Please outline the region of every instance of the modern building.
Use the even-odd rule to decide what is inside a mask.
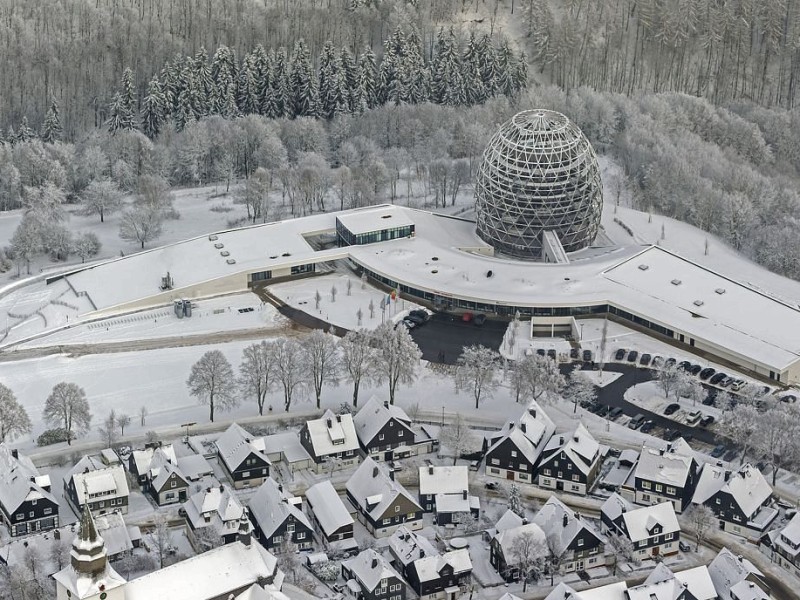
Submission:
[[[557,254],[573,252],[587,247],[593,242],[599,230],[602,207],[602,185],[598,163],[591,144],[577,126],[561,113],[538,109],[520,112],[500,127],[488,144],[476,174],[475,191],[478,235],[499,253],[525,259],[543,259],[547,246],[544,232],[552,232]]]
[[[0,515],[12,538],[40,531],[50,530],[59,526],[59,503],[51,492],[51,484],[49,475],[42,475],[28,457],[19,453],[17,449],[10,449],[4,444],[0,444]]]

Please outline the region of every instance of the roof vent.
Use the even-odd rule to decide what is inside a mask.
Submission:
[[[230,254],[230,252],[226,250],[222,250],[220,253],[220,255],[224,257],[228,257]]]
[[[290,253],[289,252],[285,252],[281,255],[284,257],[289,257],[290,255]]]
[[[726,292],[725,288],[716,288],[715,291],[718,295],[722,295],[726,293]]]
[[[213,244],[215,248],[218,249],[224,248],[224,244],[220,242],[220,243]]]
[[[674,279],[670,281],[673,285],[678,286],[682,283],[680,279]]]
[[[389,214],[387,215],[382,215],[381,218],[384,219],[388,219],[392,217],[393,216]]]
[[[228,258],[226,261],[227,264],[232,265],[236,263],[236,260],[232,258]]]
[[[694,305],[699,307],[704,305],[704,301],[700,300],[695,300],[693,303]]]
[[[648,270],[649,269],[649,265],[645,264],[639,264],[638,267],[639,270],[644,271]]]
[[[208,236],[209,241],[214,241],[218,240],[218,236],[213,234]]]

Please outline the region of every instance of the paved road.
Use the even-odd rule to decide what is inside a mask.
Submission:
[[[503,336],[507,328],[506,322],[488,320],[481,326],[463,322],[456,316],[445,314],[435,314],[426,324],[411,331],[412,336],[422,351],[423,359],[433,362],[443,362],[449,364],[455,364],[464,346],[479,344],[497,350],[502,342]],[[439,352],[444,352],[444,360],[439,359]]]

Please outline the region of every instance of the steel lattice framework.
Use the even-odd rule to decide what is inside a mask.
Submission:
[[[563,114],[546,110],[522,111],[502,125],[485,149],[476,179],[475,192],[478,235],[501,253],[521,258],[541,259],[543,230],[554,230],[567,253],[587,247],[592,243],[598,231],[602,208],[602,186],[598,164],[593,148],[580,129]]]

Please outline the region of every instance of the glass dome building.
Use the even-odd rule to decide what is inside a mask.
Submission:
[[[543,232],[553,230],[566,252],[573,252],[591,245],[598,231],[602,209],[602,186],[598,164],[593,148],[580,129],[563,114],[547,110],[522,111],[502,125],[485,149],[476,177],[475,192],[478,235],[499,253],[523,259],[542,259]]]

